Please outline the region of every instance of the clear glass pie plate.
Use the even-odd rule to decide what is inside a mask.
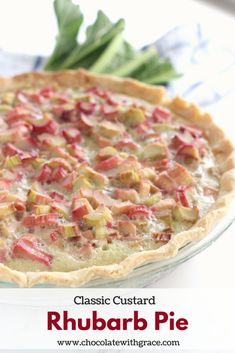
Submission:
[[[83,287],[96,288],[143,288],[149,286],[153,283],[155,283],[166,274],[178,266],[199,253],[211,245],[231,226],[235,219],[234,202],[226,216],[215,225],[208,235],[197,241],[192,242],[180,249],[177,255],[171,258],[164,260],[146,264],[137,268],[128,275],[119,279],[106,279],[100,278],[92,280],[84,285]],[[0,282],[0,287],[11,288],[17,287],[16,284],[9,282]],[[35,287],[42,288],[51,288],[56,286],[47,283],[38,285]]]

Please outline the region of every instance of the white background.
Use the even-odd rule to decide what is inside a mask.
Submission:
[[[126,0],[80,0],[79,3],[84,14],[86,24],[90,23],[94,18],[99,7],[114,21],[122,16],[126,19],[126,38],[138,47],[154,41],[168,30],[180,24],[186,24],[199,21],[204,23],[218,40],[234,45],[235,21],[232,14],[226,14],[212,7],[190,0],[146,0],[142,1]],[[52,50],[56,33],[56,24],[51,0],[0,0],[0,48],[15,52],[48,55]],[[152,286],[165,287],[235,287],[235,278],[234,274],[235,262],[235,226],[233,226],[212,246],[174,271]],[[211,109],[217,122],[223,126],[231,138],[235,139],[234,107],[235,95],[231,95]]]

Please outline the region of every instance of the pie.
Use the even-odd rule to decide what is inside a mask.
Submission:
[[[217,220],[224,216],[234,195],[235,183],[235,165],[234,148],[221,129],[216,126],[208,113],[204,113],[196,106],[186,102],[179,97],[169,99],[164,88],[149,86],[131,79],[122,79],[101,75],[93,75],[83,70],[48,73],[34,72],[0,80],[0,142],[1,156],[0,181],[0,280],[18,283],[21,287],[29,287],[41,283],[69,286],[79,286],[97,277],[110,278],[121,278],[142,264],[175,256],[181,247],[206,235]]]

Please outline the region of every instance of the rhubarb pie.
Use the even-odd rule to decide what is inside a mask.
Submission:
[[[198,107],[179,98],[169,99],[164,88],[149,86],[130,79],[120,79],[109,76],[93,75],[83,70],[52,73],[30,73],[7,79],[0,79],[0,229],[0,279],[29,287],[39,283],[45,283],[67,286],[78,286],[98,277],[121,278],[142,264],[175,256],[183,246],[206,235],[217,220],[224,216],[234,195],[235,181],[235,161],[233,144],[224,137],[223,131],[214,124],[209,114],[201,112]]]

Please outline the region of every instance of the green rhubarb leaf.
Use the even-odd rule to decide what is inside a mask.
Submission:
[[[117,36],[112,39],[105,49],[98,58],[95,62],[90,68],[90,71],[95,73],[99,73],[106,72],[106,68],[116,55],[123,41],[122,34],[118,34]]]
[[[112,71],[112,74],[119,76],[131,76],[131,74],[147,61],[156,55],[156,50],[153,48],[148,48],[148,49],[139,53],[132,59],[126,62],[122,65],[116,69]]]
[[[123,41],[118,51],[114,57],[108,64],[105,69],[105,72],[108,73],[112,74],[116,69],[123,65],[130,60],[131,60],[138,55],[137,51],[128,43],[129,42]]]
[[[54,70],[60,68],[63,61],[76,46],[77,44],[77,38],[80,27],[83,21],[83,16],[78,5],[73,4],[73,2],[69,0],[54,0],[54,8],[57,20],[59,32],[56,40],[56,44],[53,52],[45,66],[45,70]]]
[[[87,29],[85,42],[81,45],[77,45],[75,48],[63,63],[63,68],[76,68],[81,66],[80,63],[81,60],[87,57],[96,50],[101,47],[108,44],[114,37],[123,31],[125,23],[123,19],[121,19],[114,24],[111,23],[103,12],[99,11],[97,15],[96,21],[90,26]]]

